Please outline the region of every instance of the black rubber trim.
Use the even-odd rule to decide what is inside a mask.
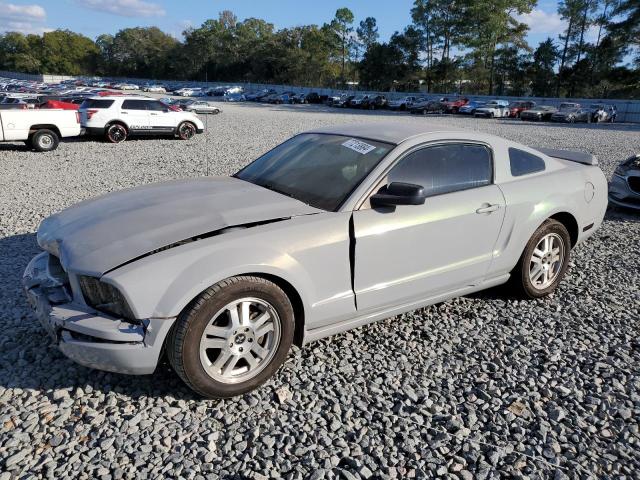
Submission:
[[[357,298],[355,294],[355,258],[356,240],[354,220],[353,213],[349,220],[349,257],[351,288],[353,293],[354,305],[357,311]]]

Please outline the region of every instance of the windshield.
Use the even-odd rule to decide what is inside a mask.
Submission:
[[[237,173],[235,177],[289,196],[317,208],[329,211],[335,211],[361,182],[394,146],[390,144],[337,135],[315,134],[301,134],[274,148]]]

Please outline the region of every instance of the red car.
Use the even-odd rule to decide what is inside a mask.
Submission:
[[[106,91],[101,91],[96,94],[99,96],[107,96],[124,95],[124,93],[120,91],[108,91],[104,90]]]
[[[445,112],[450,113],[458,113],[459,108],[464,105],[466,105],[469,101],[469,99],[465,97],[459,97],[455,99],[446,99],[442,102],[444,107]]]
[[[536,103],[532,101],[515,101],[508,104],[509,113],[509,117],[514,118],[519,118],[522,111],[528,110],[536,106]]]

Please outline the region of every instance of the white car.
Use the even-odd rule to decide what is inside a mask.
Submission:
[[[120,90],[140,90],[140,88],[138,85],[132,84],[123,84],[120,86]]]
[[[60,138],[78,136],[82,133],[78,112],[70,110],[56,110],[52,109],[30,110],[13,109],[0,111],[0,141],[8,142],[17,141],[23,141],[29,146],[39,152],[48,152],[56,149],[59,143]]]
[[[158,85],[148,85],[143,88],[144,93],[145,92],[154,93],[166,93],[166,89],[162,86]]]
[[[200,88],[196,88],[187,87],[176,90],[174,93],[175,95],[184,96],[197,96],[205,92]]]
[[[413,96],[408,96],[401,99],[389,101],[388,104],[388,108],[392,110],[406,110],[413,105],[417,98]]]
[[[508,108],[509,102],[505,100],[492,100],[487,102],[484,106],[476,109],[473,116],[480,117],[488,117],[493,118],[508,117],[510,114],[510,109]]]
[[[192,112],[171,110],[166,104],[152,98],[141,96],[106,96],[104,97],[92,97],[81,104],[79,111],[81,124],[88,134],[102,136],[111,143],[120,143],[130,136],[135,135],[157,135],[164,134],[173,135],[184,140],[191,139],[195,134],[204,132],[204,123]]]
[[[217,114],[221,112],[221,109],[212,103],[205,101],[201,101],[193,101],[185,105],[184,110],[200,114]]]

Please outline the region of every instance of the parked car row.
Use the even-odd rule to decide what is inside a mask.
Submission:
[[[248,92],[244,94],[244,100],[252,102],[258,102],[274,104],[320,104],[325,102],[328,97],[325,95],[321,95],[316,92],[298,93],[291,91],[287,91],[279,92],[274,89],[263,89],[261,90]]]
[[[528,100],[509,101],[500,99],[490,100],[471,100],[465,96],[451,97],[417,96],[409,95],[399,99],[390,100],[383,94],[345,93],[331,97],[314,92],[301,93],[292,91],[279,91],[269,88],[245,92],[243,87],[230,85],[206,88],[196,84],[187,85],[183,82],[154,83],[131,80],[126,82],[104,79],[82,79],[68,80],[54,85],[23,80],[7,79],[0,78],[0,92],[40,94],[45,93],[66,96],[105,94],[112,94],[113,90],[122,91],[142,91],[152,93],[165,93],[188,98],[210,97],[229,102],[249,101],[276,104],[324,104],[336,108],[383,109],[406,111],[416,114],[440,113],[461,114],[492,118],[519,118],[530,121],[577,122],[614,122],[618,114],[614,105],[596,103],[586,106],[571,102],[562,103],[559,107],[547,105],[540,105]],[[0,109],[15,108],[35,108],[41,103],[31,97],[14,100],[0,100]],[[216,112],[215,108],[202,104],[201,112],[209,111]],[[57,98],[52,100],[65,101]]]

